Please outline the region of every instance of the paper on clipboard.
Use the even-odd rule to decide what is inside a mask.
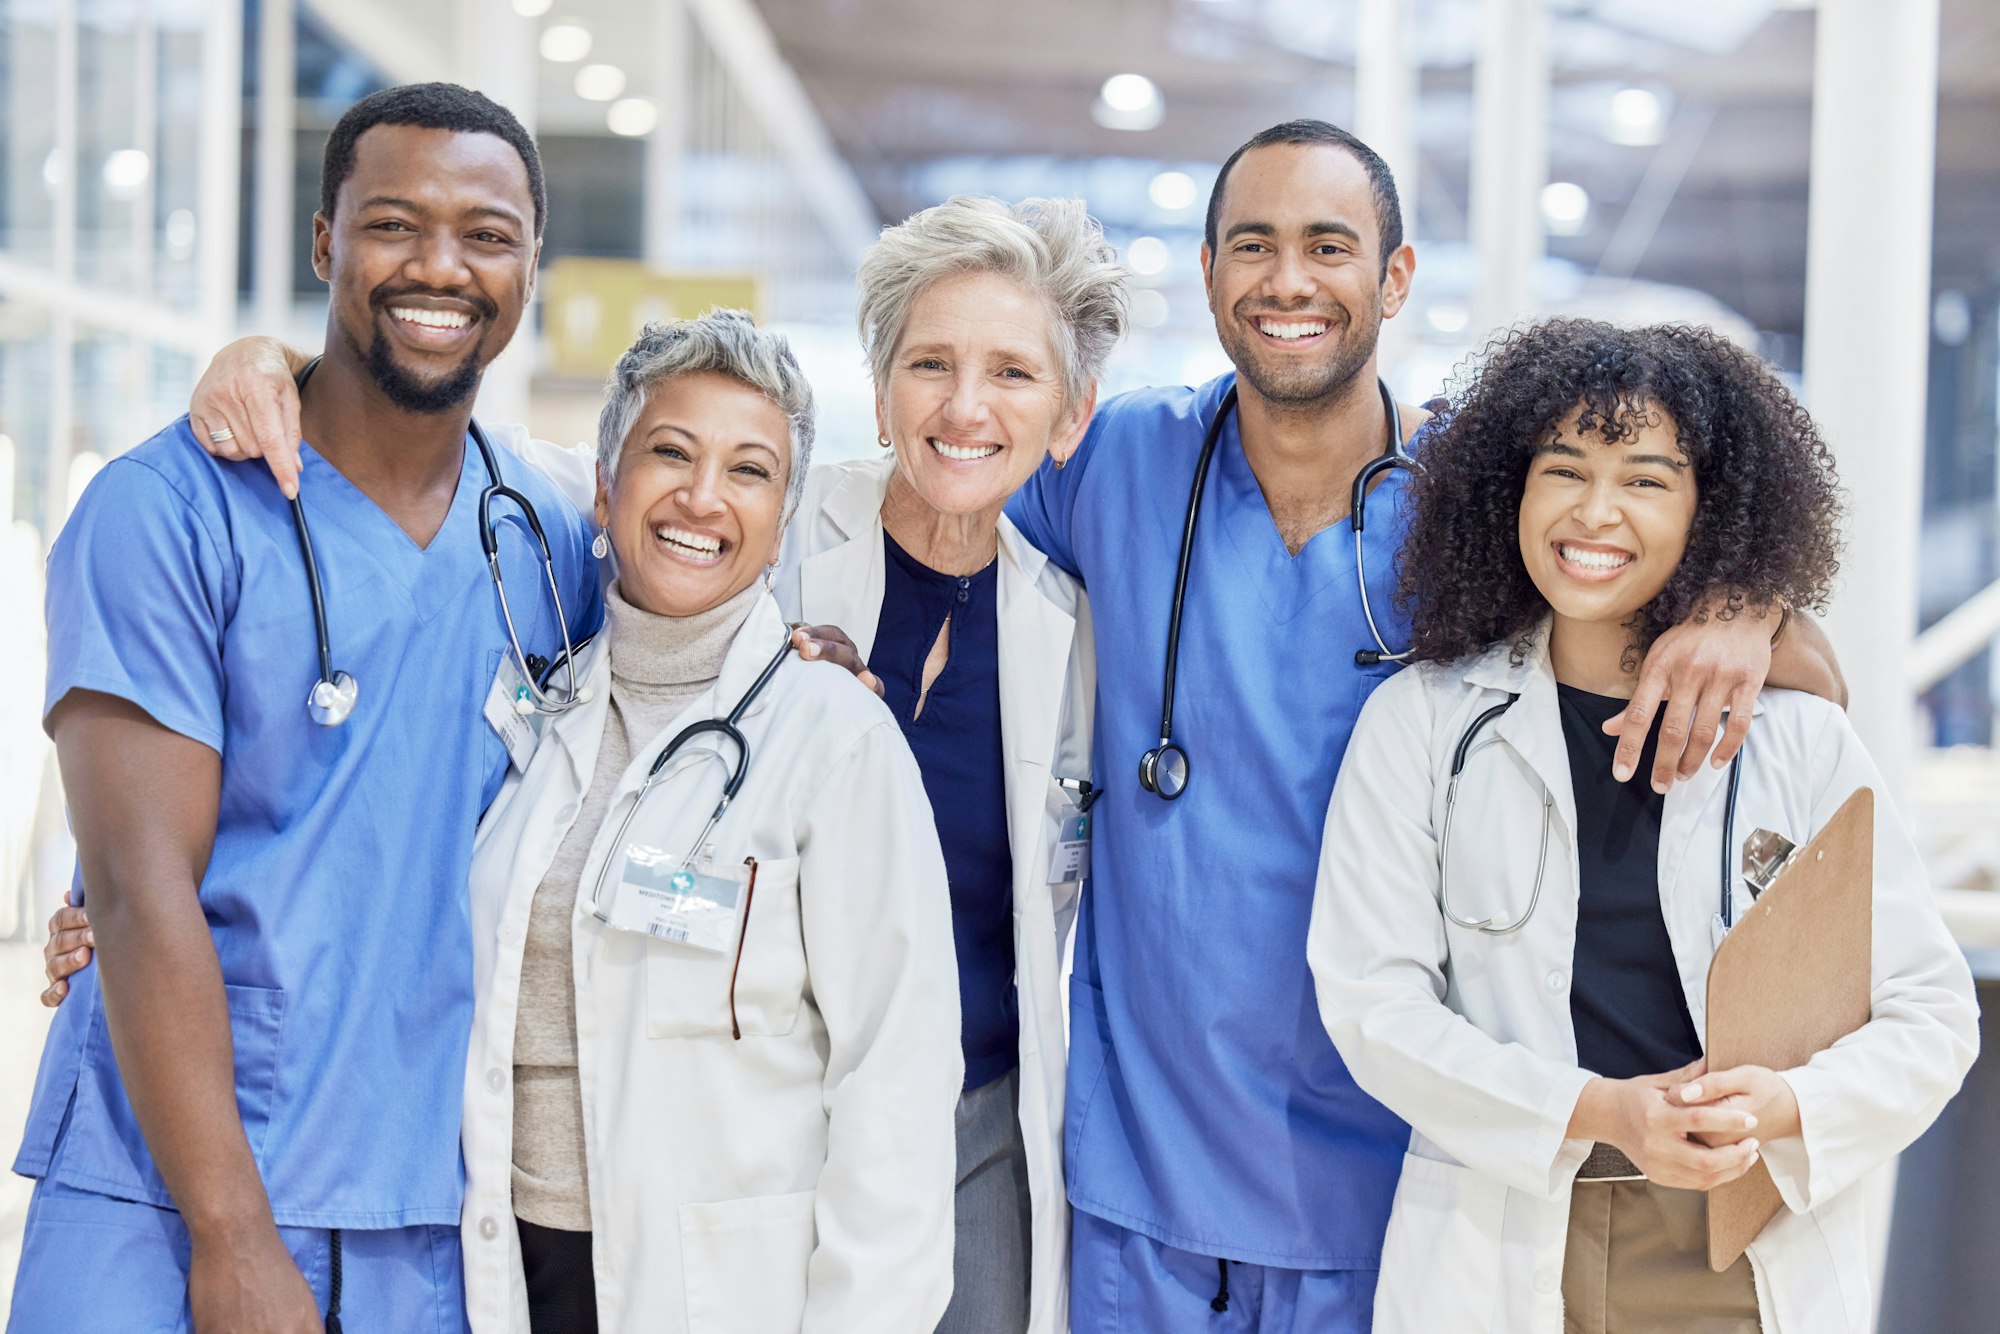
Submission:
[[[1874,792],[1864,787],[1853,794],[1730,930],[1713,956],[1707,980],[1707,1069],[1715,1071],[1751,1063],[1780,1071],[1798,1066],[1869,1021],[1871,1000]],[[1708,1192],[1709,1262],[1718,1273],[1733,1263],[1784,1205],[1762,1160],[1742,1177]]]

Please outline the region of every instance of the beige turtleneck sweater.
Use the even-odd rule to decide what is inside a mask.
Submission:
[[[543,1227],[585,1232],[591,1227],[577,1064],[571,922],[587,856],[635,748],[646,745],[716,680],[731,644],[764,589],[755,583],[733,599],[692,617],[658,617],[627,602],[615,584],[606,594],[606,628],[611,671],[609,713],[588,792],[533,899],[523,956],[514,1050],[513,1204],[516,1217]]]

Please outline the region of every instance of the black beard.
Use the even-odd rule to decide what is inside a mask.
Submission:
[[[476,394],[483,372],[476,347],[458,367],[440,379],[428,383],[417,379],[394,360],[386,339],[378,335],[372,338],[369,346],[364,352],[350,332],[348,341],[381,391],[397,407],[412,414],[434,415],[446,412],[466,402]]]
[[[1362,327],[1347,321],[1328,360],[1315,366],[1303,367],[1280,373],[1262,364],[1256,354],[1255,333],[1240,333],[1241,324],[1233,320],[1225,325],[1218,320],[1218,334],[1240,378],[1249,383],[1259,396],[1275,406],[1298,409],[1334,401],[1345,392],[1375,353],[1380,333],[1379,304],[1375,318]]]

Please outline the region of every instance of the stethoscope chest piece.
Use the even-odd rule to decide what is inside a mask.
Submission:
[[[1189,774],[1189,761],[1185,750],[1175,742],[1169,740],[1146,752],[1142,757],[1139,768],[1139,780],[1143,789],[1168,800],[1176,799],[1186,790]]]
[[[312,721],[321,726],[332,727],[341,725],[351,716],[358,698],[358,684],[353,676],[344,671],[334,671],[330,677],[323,677],[315,682],[308,695],[307,708]]]

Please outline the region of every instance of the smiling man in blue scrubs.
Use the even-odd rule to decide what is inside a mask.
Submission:
[[[546,202],[535,145],[511,114],[478,94],[445,84],[390,89],[350,108],[329,138],[312,263],[331,290],[324,359],[303,394],[303,496],[317,550],[334,664],[359,680],[358,703],[344,726],[316,726],[305,706],[319,669],[307,579],[288,502],[263,466],[211,460],[185,418],[107,466],[84,494],[50,557],[47,725],[62,766],[99,959],[76,979],[46,1046],[17,1171],[36,1178],[10,1330],[280,1330],[461,1331],[459,1105],[472,1001],[466,878],[475,824],[510,761],[480,713],[509,644],[479,538],[480,493],[490,479],[467,433],[480,374],[513,336],[531,291]],[[574,640],[592,631],[602,610],[582,519],[546,481],[518,464],[504,478],[538,508]],[[498,505],[494,520],[523,650],[553,657],[564,641],[538,547],[518,507]]]
[[[1320,838],[1334,779],[1360,706],[1396,665],[1357,666],[1356,651],[1375,647],[1357,587],[1349,495],[1357,471],[1384,451],[1390,421],[1376,385],[1379,323],[1403,307],[1414,271],[1392,178],[1379,156],[1336,127],[1306,120],[1259,134],[1225,165],[1213,189],[1203,261],[1212,315],[1236,371],[1198,388],[1137,391],[1105,405],[1065,470],[1043,469],[1008,510],[1032,542],[1090,587],[1098,660],[1096,844],[1076,940],[1066,1134],[1068,1189],[1074,1212],[1071,1319],[1074,1334],[1177,1334],[1181,1331],[1366,1331],[1381,1243],[1408,1136],[1407,1127],[1357,1089],[1319,1022],[1304,951]],[[1663,782],[1703,761],[1723,699],[1764,680],[1776,617],[1748,614],[1669,632],[1646,663],[1657,685],[1674,661],[1668,723],[1693,739],[1686,751],[1663,743]],[[1159,743],[1162,671],[1178,549],[1203,436],[1232,383],[1240,402],[1221,429],[1195,537],[1181,639],[1174,733],[1190,758],[1186,793],[1170,803],[1137,782],[1140,757]],[[1369,494],[1362,552],[1374,614],[1392,649],[1406,642],[1392,599],[1404,472],[1395,470]],[[1822,638],[1785,635],[1790,682],[1827,691]],[[1402,409],[1406,437],[1424,414]]]

